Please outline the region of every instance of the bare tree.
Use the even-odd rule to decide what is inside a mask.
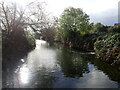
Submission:
[[[46,13],[44,8],[45,2],[33,2],[29,4],[28,3],[27,8],[28,8],[26,14],[26,23],[35,31],[39,31],[44,28],[46,28],[49,22],[47,21],[49,21],[47,17],[48,16],[47,13]]]
[[[23,17],[24,13],[24,10],[18,10],[17,6],[15,5],[17,4],[13,4],[12,2],[12,4],[8,6],[9,5],[5,4],[5,2],[2,2],[0,5],[0,19],[2,31],[3,29],[6,33],[7,31],[8,36],[12,31],[19,29],[17,28],[22,27],[22,25],[24,22],[25,21]]]
[[[56,23],[55,24],[56,19],[55,17],[51,18],[50,18],[48,13],[45,10],[46,3],[44,2],[40,2],[34,1],[36,2],[32,2],[27,5],[25,9],[19,8],[18,9],[17,4],[13,3],[8,5],[4,2],[3,1],[0,5],[0,19],[2,31],[3,30],[9,35],[11,32],[16,31],[22,30],[26,30],[30,31],[30,27],[32,31],[36,33],[41,33],[41,30],[45,30],[45,29],[47,30],[46,33],[51,31],[47,31],[53,29],[53,27],[54,27]]]

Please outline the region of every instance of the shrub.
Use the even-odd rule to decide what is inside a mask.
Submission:
[[[97,57],[104,61],[111,63],[115,63],[120,64],[120,34],[118,33],[114,34],[107,34],[103,37],[102,37],[96,41],[94,45],[94,49],[96,53]]]
[[[10,51],[15,49],[15,51],[20,52],[24,51],[22,50],[26,50],[26,51],[31,49],[35,47],[35,40],[33,36],[33,34],[32,36],[29,32],[22,30],[17,30],[19,31],[11,32],[10,35],[6,34],[7,33],[3,31],[2,36],[2,48],[4,52],[3,53],[5,52],[6,54],[10,49]]]
[[[109,32],[113,32],[114,33],[115,32],[120,33],[120,25],[114,25],[116,26],[112,26],[109,28],[108,29]]]

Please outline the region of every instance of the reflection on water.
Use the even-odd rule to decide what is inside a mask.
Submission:
[[[21,62],[21,64],[19,64],[13,67],[12,66],[15,63],[10,64],[11,66],[6,66],[7,69],[5,69],[3,75],[4,75],[3,79],[3,87],[31,88],[116,88],[120,86],[118,82],[120,82],[119,75],[120,77],[120,72],[118,71],[116,67],[110,66],[110,65],[99,61],[95,59],[94,53],[82,53],[76,52],[68,48],[64,47],[61,46],[60,48],[56,47],[49,47],[49,46],[46,42],[41,40],[37,40],[36,43],[36,48],[32,51],[23,57],[19,58],[18,58]]]
[[[29,70],[24,64],[24,66],[20,68],[19,75],[20,75],[19,80],[20,78],[21,83],[25,84],[29,82],[28,78],[29,80]]]
[[[77,54],[72,52],[65,48],[63,48],[61,52],[61,54],[59,54],[58,61],[59,59],[59,63],[62,68],[62,72],[64,72],[65,76],[68,77],[74,77],[72,78],[77,77],[83,76],[82,75],[83,73],[88,72],[89,72],[87,65],[87,62],[82,60],[81,56],[79,55],[81,54]]]

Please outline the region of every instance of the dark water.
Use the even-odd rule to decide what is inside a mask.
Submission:
[[[114,66],[110,66],[110,65],[99,61],[95,58],[94,54],[90,53],[82,53],[74,51],[68,48],[62,47],[49,47],[47,43],[44,41],[37,40],[37,44],[36,48],[32,51],[24,55],[14,58],[17,56],[14,54],[8,58],[6,59],[11,59],[11,57],[13,61],[12,62],[8,60],[6,60],[8,61],[3,63],[4,68],[3,73],[3,81],[2,83],[4,88],[8,87],[9,88],[13,87],[14,88],[116,88],[120,87],[120,73],[116,67]]]

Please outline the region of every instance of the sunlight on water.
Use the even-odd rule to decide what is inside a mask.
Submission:
[[[36,40],[36,49],[38,49],[42,46],[44,46],[48,45],[46,41],[40,40]]]
[[[20,68],[20,73],[19,71],[20,78],[19,78],[21,82],[21,83],[25,84],[29,82],[29,70],[24,64],[24,66]]]
[[[36,45],[37,45],[35,50],[28,54],[27,63],[27,64],[31,70],[34,70],[32,69],[37,70],[42,67],[47,68],[49,69],[54,67],[56,59],[56,51],[52,49],[48,49],[47,46],[48,45],[45,41],[41,40],[36,40]]]
[[[25,63],[20,69],[20,80],[21,84],[26,84],[31,82],[28,80],[32,78],[29,77],[34,76],[35,73],[39,71],[40,73],[41,71],[41,70],[45,69],[41,74],[41,75],[45,72],[46,72],[46,74],[50,72],[53,72],[53,70],[56,64],[56,51],[54,49],[50,48],[48,48],[48,45],[46,41],[40,40],[36,40],[36,47],[33,51],[29,53],[26,59],[27,59]],[[46,69],[48,71],[45,71]]]

